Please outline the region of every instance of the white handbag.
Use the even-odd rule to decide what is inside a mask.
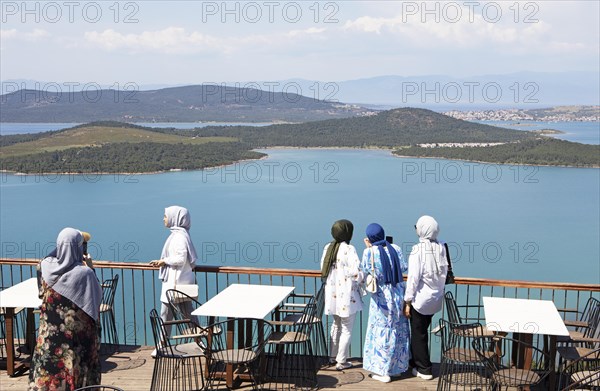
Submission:
[[[173,288],[174,289],[194,299],[198,298],[199,292],[199,286],[196,284],[177,284],[177,274],[176,276]],[[182,296],[179,298],[175,297],[174,300],[177,302],[189,301],[188,297]]]
[[[372,247],[371,252],[371,265],[372,267],[371,274],[367,275],[366,279],[366,283],[365,290],[368,292],[373,293],[377,292],[377,280],[375,275],[374,260],[374,251]]]

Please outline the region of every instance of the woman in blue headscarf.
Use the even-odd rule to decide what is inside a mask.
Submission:
[[[29,390],[62,390],[71,391],[84,386],[100,384],[101,372],[99,357],[99,312],[102,295],[102,290],[93,270],[83,263],[83,246],[84,238],[81,232],[72,228],[64,228],[58,236],[56,249],[39,263],[38,269],[40,294],[42,301],[37,342],[32,358],[29,382]]]
[[[367,247],[363,253],[361,268],[365,274],[371,274],[377,279],[377,291],[371,295],[368,324],[365,339],[363,357],[363,368],[373,373],[372,378],[386,383],[391,381],[391,376],[397,376],[408,370],[410,354],[409,340],[410,336],[408,320],[403,313],[403,300],[405,285],[402,274],[407,271],[408,266],[403,257],[399,247],[386,241],[384,229],[378,224],[369,224],[366,230],[367,237],[364,241]]]
[[[178,284],[195,284],[195,278],[194,269],[197,258],[196,251],[189,234],[189,230],[191,226],[191,216],[186,208],[178,206],[171,206],[166,208],[163,220],[164,224],[171,232],[163,247],[160,260],[155,260],[150,262],[151,265],[160,267],[159,274],[159,278],[162,282],[162,287],[160,299],[161,303],[161,318],[165,321],[173,320],[173,314],[171,309],[168,304],[166,293],[167,289],[173,289]],[[189,307],[191,312],[191,303]]]

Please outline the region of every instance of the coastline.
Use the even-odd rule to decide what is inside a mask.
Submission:
[[[138,172],[87,172],[83,173],[79,172],[65,172],[23,173],[0,169],[0,174],[4,174],[18,176],[55,175],[72,175],[70,176],[101,175],[105,176],[114,175],[151,175],[171,173],[182,172],[200,171],[208,169],[222,168],[243,162],[252,161],[257,161],[266,159],[269,155],[254,159],[243,159],[227,164],[223,164],[194,169],[173,169],[160,171]]]
[[[454,158],[450,158],[430,156],[410,156],[393,153],[401,149],[392,149],[388,147],[305,147],[280,146],[272,146],[268,147],[251,149],[252,151],[285,150],[350,150],[354,151],[367,150],[372,150],[387,151],[389,155],[396,158],[417,159],[433,159],[449,161],[457,161],[493,165],[530,166],[547,167],[570,168],[599,169],[600,165],[586,166],[560,165],[537,164],[521,163],[504,163]],[[173,169],[161,171],[141,172],[88,172],[84,173],[72,172],[60,172],[28,173],[17,172],[6,170],[0,170],[0,174],[5,175],[25,176],[48,175],[69,175],[73,176],[98,175],[129,175],[150,175],[192,171],[200,171],[210,169],[221,168],[249,161],[258,161],[268,159],[270,155],[266,155],[256,159],[244,159],[232,162],[227,164],[223,164],[194,169]]]
[[[413,156],[401,155],[392,153],[393,156],[400,158],[425,159],[433,159],[449,161],[458,161],[492,165],[513,166],[547,167],[567,168],[586,169],[599,169],[600,165],[588,166],[559,165],[538,164],[520,163],[510,163],[490,162],[474,160],[463,159],[455,158],[449,159],[451,158],[428,156]]]

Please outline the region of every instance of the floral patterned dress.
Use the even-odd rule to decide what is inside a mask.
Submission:
[[[378,285],[377,292],[371,295],[368,322],[365,339],[363,357],[363,368],[369,371],[382,376],[395,376],[407,371],[410,357],[410,335],[408,319],[404,316],[402,311],[405,283],[403,282],[394,287],[382,283],[383,278],[379,251],[374,251],[374,267]],[[364,273],[371,273],[371,249],[366,249],[363,254],[361,268]],[[407,272],[408,266],[402,255],[401,249],[397,245],[392,245],[398,254],[403,274]]]
[[[87,314],[68,299],[60,295],[42,281],[42,302],[37,342],[32,359],[29,382],[29,390],[52,391],[71,391],[84,386],[100,384],[101,372],[99,357],[99,329],[95,321]]]
[[[347,317],[359,311],[362,311],[363,305],[360,289],[361,275],[359,272],[360,262],[354,246],[341,242],[339,248],[336,263],[332,266],[326,282],[324,315],[336,315],[342,317]],[[321,267],[322,267],[327,250],[330,244],[326,244],[321,261]]]

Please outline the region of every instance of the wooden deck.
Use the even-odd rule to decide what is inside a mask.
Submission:
[[[153,347],[137,347],[127,346],[110,356],[103,358],[102,365],[103,370],[102,379],[103,385],[111,385],[119,387],[127,391],[146,391],[150,389],[154,360],[150,355]],[[342,371],[336,371],[334,367],[326,368],[320,371],[318,377],[319,389],[329,389],[338,388],[343,391],[386,390],[399,390],[424,391],[435,390],[437,385],[436,379],[429,381],[424,381],[405,373],[401,377],[393,378],[392,382],[385,384],[369,378],[368,372],[363,370],[359,359],[352,360],[356,367]],[[22,391],[27,389],[28,381],[28,373],[12,378],[8,377],[5,370],[0,370],[0,390],[4,391],[15,390]],[[248,390],[252,388],[248,385],[241,388],[243,390]],[[434,367],[435,374],[438,367]]]

